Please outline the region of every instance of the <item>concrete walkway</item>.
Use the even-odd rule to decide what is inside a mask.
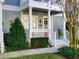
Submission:
[[[39,49],[33,49],[20,51],[12,52],[0,54],[0,59],[5,59],[10,58],[23,56],[36,54],[47,53],[53,53],[58,52],[57,48],[43,48]]]

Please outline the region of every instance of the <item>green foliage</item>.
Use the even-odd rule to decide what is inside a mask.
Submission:
[[[66,25],[66,30],[69,31],[69,26],[70,24],[67,20]]]
[[[9,58],[12,59],[66,59],[64,57],[51,53],[48,53],[44,54],[38,54],[34,55],[24,56],[13,58]]]
[[[19,50],[24,49],[25,49],[27,45],[26,44],[26,38],[24,29],[19,19],[20,18],[16,18],[14,22],[12,23],[11,24],[10,33],[9,31],[7,42],[8,47],[6,48],[9,49],[11,51]]]
[[[79,56],[79,49],[72,48],[66,47],[62,47],[59,49],[59,53],[62,55],[68,57],[66,58],[74,59]]]
[[[58,34],[59,36],[63,35],[63,31],[60,29],[58,29]]]
[[[41,38],[32,38],[31,41],[31,47],[34,48],[43,48],[48,46],[48,38],[44,38],[40,37]]]
[[[8,45],[7,43],[8,37],[8,33],[4,33],[4,39],[5,49]]]
[[[57,39],[63,39],[63,31],[60,29],[58,29],[58,35]]]

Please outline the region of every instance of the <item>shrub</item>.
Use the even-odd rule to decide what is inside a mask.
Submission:
[[[63,31],[60,29],[58,29],[58,34],[59,36],[63,35]]]
[[[8,37],[8,33],[4,33],[4,40],[5,48],[8,46],[7,41]]]
[[[19,50],[24,49],[27,47],[26,42],[26,38],[24,29],[19,19],[20,18],[16,18],[12,24],[11,22],[11,26],[10,31],[8,35],[7,43],[8,45],[7,49],[9,49],[11,51]]]
[[[79,56],[79,49],[72,48],[66,47],[62,47],[59,49],[59,53],[62,55],[68,57],[66,58],[74,59],[74,58]]]
[[[70,24],[67,20],[66,25],[66,30],[69,31],[69,26]]]
[[[48,46],[48,38],[45,38],[41,37],[39,38],[32,38],[31,41],[31,47],[34,48],[43,48]]]

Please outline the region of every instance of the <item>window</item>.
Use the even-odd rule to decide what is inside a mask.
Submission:
[[[38,29],[43,29],[43,19],[42,18],[38,20]]]

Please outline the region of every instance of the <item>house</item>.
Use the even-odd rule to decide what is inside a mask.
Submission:
[[[60,0],[61,1],[57,0],[0,0],[0,46],[2,54],[4,51],[4,44],[3,40],[4,41],[3,37],[3,33],[8,33],[9,31],[11,21],[15,21],[13,20],[17,17],[19,17],[23,25],[26,32],[27,35],[28,33],[27,38],[29,40],[26,40],[30,43],[31,42],[31,38],[36,37],[48,37],[49,39],[49,41],[51,44],[52,45],[55,47],[60,47],[58,46],[66,45],[68,42],[68,36],[66,36],[66,32],[68,33],[66,30],[66,25],[65,27],[66,22],[63,16],[62,11],[63,11],[62,9],[62,5],[64,1]],[[61,30],[63,34],[61,35],[63,36],[60,36],[57,34],[59,29],[60,30]]]

